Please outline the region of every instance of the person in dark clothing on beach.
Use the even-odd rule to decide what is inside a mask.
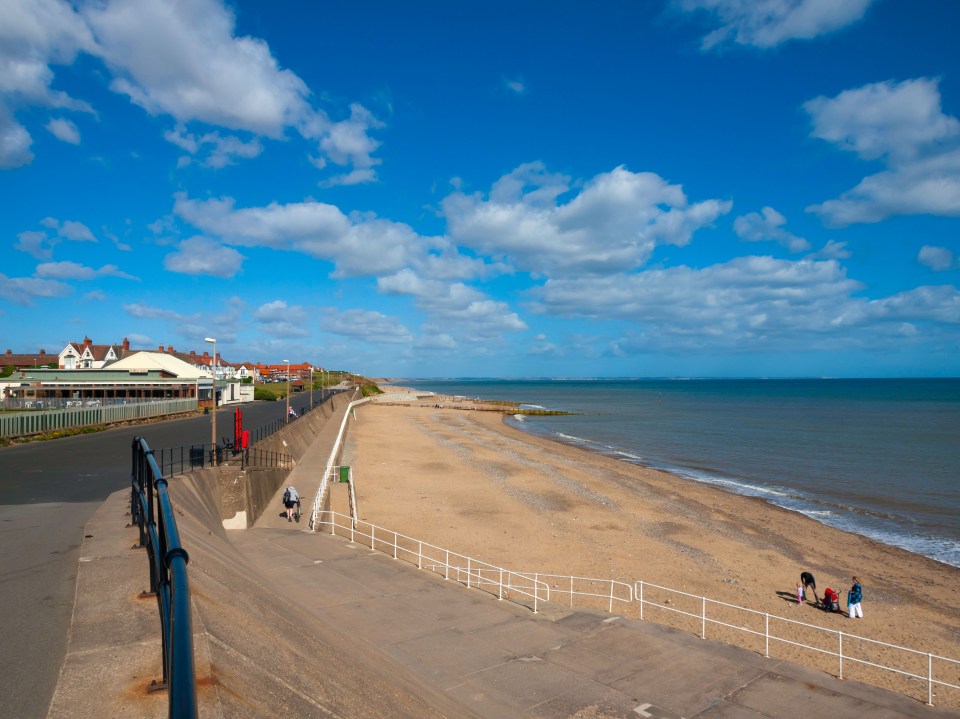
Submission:
[[[814,603],[819,605],[819,600],[816,591],[815,579],[811,572],[805,571],[800,574],[801,585],[802,583],[805,597],[806,595],[806,590],[808,587],[812,589],[814,596]]]

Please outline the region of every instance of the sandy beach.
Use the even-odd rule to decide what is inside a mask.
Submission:
[[[501,413],[405,396],[403,389],[391,388],[386,397],[358,408],[346,442],[344,463],[353,465],[361,519],[512,570],[620,580],[632,584],[639,580],[784,618],[960,660],[960,570],[905,551],[821,525],[803,515],[654,470],[527,434],[504,423]],[[796,585],[803,570],[814,573],[819,594],[828,586],[840,592],[843,607],[854,574],[864,586],[863,619],[852,619],[796,603]],[[923,683],[849,663],[844,670],[855,678],[907,693],[925,692]],[[926,675],[928,656],[902,657],[898,651],[868,646],[862,656]],[[770,655],[793,659],[835,674],[836,659],[779,644]],[[835,651],[835,636],[779,622],[782,634]],[[697,632],[701,622],[672,616],[657,617],[647,609],[646,618]],[[648,598],[665,606],[684,607],[685,598],[648,589]],[[960,685],[960,665],[939,664],[937,674],[944,680]],[[756,638],[722,628],[709,630],[710,636],[742,643]],[[937,690],[936,705],[960,706],[960,691]],[[729,618],[735,626],[749,626],[754,619]],[[858,642],[848,638],[844,650],[856,654]]]

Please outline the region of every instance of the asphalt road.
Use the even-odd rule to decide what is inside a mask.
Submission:
[[[152,449],[170,448],[186,444],[210,443],[210,416],[198,417],[111,429],[104,432],[0,448],[0,649],[0,714],[28,719],[46,717],[64,658],[74,599],[79,555],[84,527],[96,508],[113,492],[129,487],[131,470],[131,444],[134,436],[144,436]],[[251,430],[285,415],[286,402],[253,402],[242,406],[245,427]],[[216,416],[219,436],[233,435],[233,408],[222,408]],[[308,394],[291,397],[291,405],[300,410],[309,404]],[[319,402],[321,393],[315,392],[314,401]]]

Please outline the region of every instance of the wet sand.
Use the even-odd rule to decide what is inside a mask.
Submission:
[[[780,617],[960,660],[960,569],[819,524],[803,515],[661,472],[525,433],[504,423],[502,412],[471,410],[472,404],[403,398],[402,390],[392,389],[387,398],[359,407],[347,437],[345,463],[353,464],[360,519],[511,570],[614,579],[631,584],[640,580]],[[828,586],[840,592],[842,607],[855,574],[864,586],[863,620],[822,612],[810,602],[798,607],[794,595],[801,570],[815,574],[819,595]],[[646,588],[646,617],[699,633],[701,622],[656,609],[660,606],[700,611],[700,602]],[[861,647],[848,636],[843,652],[926,676],[928,659],[874,646]],[[926,699],[925,684],[847,662],[844,674]],[[775,643],[770,655],[793,659],[837,675],[835,658]],[[836,636],[773,620],[781,635],[835,651]],[[710,626],[708,635],[755,647],[756,638]],[[736,616],[718,605],[709,612],[738,626],[756,627],[756,617]],[[937,662],[935,677],[960,685],[960,666]],[[936,704],[960,707],[960,691],[937,689]],[[637,617],[636,609],[618,612]]]

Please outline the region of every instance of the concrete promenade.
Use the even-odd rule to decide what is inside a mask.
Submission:
[[[663,627],[600,613],[545,605],[538,614],[341,538],[314,534],[280,516],[282,487],[254,529],[225,531],[221,525],[215,483],[200,473],[171,481],[183,543],[189,552],[196,662],[201,717],[432,717],[680,717],[704,719],[795,719],[799,716],[894,718],[958,717],[960,712],[928,707],[913,699]],[[67,655],[49,717],[160,717],[166,714],[166,694],[147,692],[150,679],[160,677],[160,627],[155,601],[136,598],[146,583],[146,557],[130,548],[137,531],[125,526],[126,493],[117,492],[91,518],[81,552],[77,593]],[[309,499],[324,468],[343,413],[338,410],[299,461],[289,480]]]

